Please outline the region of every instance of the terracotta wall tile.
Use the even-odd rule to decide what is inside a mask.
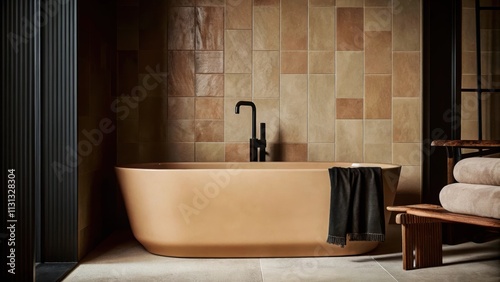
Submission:
[[[335,79],[334,75],[309,75],[309,96],[308,119],[308,142],[335,142],[335,98],[334,94],[335,84]]]
[[[224,62],[225,64],[225,73],[251,73],[252,69],[252,30],[226,30]]]
[[[235,106],[237,102],[241,100],[240,98],[224,98],[224,142],[248,142],[251,137],[251,111],[250,107],[241,107],[239,114],[235,114]]]
[[[282,144],[280,145],[281,149],[281,157],[282,157],[281,161],[294,162],[306,162],[308,158],[308,154],[307,151],[308,147],[307,144]]]
[[[195,11],[193,7],[174,7],[169,9],[168,17],[168,50],[194,50],[195,30]]]
[[[196,74],[196,96],[224,96],[224,74]]]
[[[333,143],[308,143],[308,161],[312,162],[319,161],[327,161],[331,162],[335,161],[335,156],[334,158],[335,150],[335,144]]]
[[[223,51],[197,51],[195,54],[196,73],[224,73],[224,60],[223,55],[224,57]]]
[[[393,113],[394,117],[398,117],[393,119],[393,142],[420,142],[421,138],[421,103],[420,99],[416,98],[393,98]]]
[[[194,119],[195,116],[194,113],[195,106],[193,97],[169,97],[168,100],[168,116],[167,116],[169,120],[184,119]]]
[[[195,157],[195,161],[200,162],[223,162],[225,158],[224,159],[225,152],[223,143],[212,143],[205,142],[201,143],[196,143],[195,146],[195,151],[196,155]]]
[[[330,7],[335,6],[335,0],[309,0],[309,5],[313,7]]]
[[[224,142],[224,121],[206,120],[195,120],[195,142]]]
[[[365,75],[365,99],[366,119],[392,119],[392,79],[391,75]]]
[[[224,97],[230,97],[251,98],[252,96],[252,74],[224,74],[225,80],[224,87],[225,85]]]
[[[224,44],[224,7],[196,7],[196,50],[223,50]]]
[[[308,53],[303,51],[281,51],[281,73],[286,74],[306,74],[308,70]]]
[[[420,50],[420,7],[421,5],[419,0],[414,1],[406,0],[401,1],[393,1],[393,50],[398,51],[416,51]]]
[[[335,50],[335,8],[333,7],[329,8],[325,7],[311,7],[309,10],[309,50]]]
[[[168,96],[194,96],[194,78],[195,74],[194,53],[193,51],[168,51],[168,74],[167,78],[168,90]]]
[[[226,29],[252,29],[252,0],[226,0]]]
[[[279,97],[280,64],[280,55],[279,51],[254,51],[254,57],[253,55],[254,63],[254,97],[259,98],[274,98]]]
[[[224,98],[206,97],[197,97],[195,100],[195,119],[224,119]]]
[[[390,31],[366,31],[365,34],[365,73],[369,73],[388,74],[392,73],[392,44],[391,39],[392,35]]]
[[[337,100],[336,98],[336,118],[339,119],[362,119],[363,117],[363,99],[338,98]]]
[[[393,16],[391,7],[385,7],[381,8],[377,7],[373,8],[368,8],[368,6],[365,10],[365,21],[364,23],[365,31],[392,31],[392,16]]]
[[[284,74],[281,79],[280,112],[280,140],[284,143],[307,143],[307,102],[308,98],[307,91],[307,75],[288,74]]]
[[[337,120],[336,122],[335,161],[344,162],[363,162],[363,120]]]
[[[287,0],[285,5],[281,5],[281,50],[307,50],[308,32],[308,0]]]
[[[363,8],[337,8],[337,26],[336,35],[337,51],[362,51],[364,48],[364,33]]]
[[[256,6],[254,9],[253,48],[255,50],[279,50],[280,44],[280,39],[279,35],[280,29],[280,10],[279,6],[274,7],[264,6]]]
[[[338,98],[363,98],[364,84],[364,56],[363,52],[337,52],[337,67],[336,71],[337,75],[337,90],[336,94]]]
[[[331,74],[335,73],[335,51],[309,51],[309,74]]]
[[[249,160],[249,144],[247,143],[225,143],[225,161],[228,162],[248,162]]]
[[[421,91],[421,75],[420,52],[394,52],[393,56],[394,62],[394,70],[393,81],[394,97],[420,97]]]

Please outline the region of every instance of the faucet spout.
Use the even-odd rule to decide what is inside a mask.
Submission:
[[[235,107],[235,114],[239,114],[241,105],[242,106],[250,106],[252,109],[252,140],[255,140],[256,138],[256,107],[254,103],[250,101],[238,101]]]

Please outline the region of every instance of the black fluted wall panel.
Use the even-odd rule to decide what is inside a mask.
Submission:
[[[37,1],[21,0],[2,0],[0,6],[1,20],[1,77],[0,86],[2,90],[1,95],[1,156],[2,208],[1,231],[13,239],[10,246],[5,246],[5,239],[2,243],[1,261],[2,281],[34,281],[34,198],[40,176],[37,172],[39,165],[39,143],[37,138],[40,128],[37,116],[39,112],[37,105],[40,95],[38,65],[39,36],[36,32],[38,28],[29,22],[38,8]],[[10,217],[7,208],[8,169],[14,169],[15,181],[15,210],[14,217]],[[14,275],[8,272],[14,265],[6,265],[7,254],[11,255],[11,247],[15,252],[15,266]],[[16,228],[7,230],[7,226],[13,226]]]
[[[51,0],[42,0],[41,4],[50,18],[41,29],[41,46],[42,118],[42,200],[42,239],[41,250],[43,262],[66,262],[77,261],[77,167],[78,163],[77,154],[77,127],[76,90],[77,86],[76,75],[76,64],[77,60],[76,47],[76,0],[55,1]]]

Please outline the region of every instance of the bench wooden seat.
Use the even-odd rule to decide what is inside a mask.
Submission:
[[[489,218],[460,214],[449,212],[440,206],[428,204],[416,204],[418,205],[396,206],[390,206],[386,208],[390,211],[399,212],[396,216],[396,223],[401,224],[402,228],[402,241],[403,269],[408,270],[442,265],[442,230],[441,223],[448,222],[470,224],[488,227],[496,229],[500,227],[500,219]]]

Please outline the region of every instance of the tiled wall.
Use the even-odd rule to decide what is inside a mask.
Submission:
[[[121,97],[117,112],[118,130],[117,163],[169,161],[247,161],[251,124],[250,108],[243,108],[238,116],[233,111],[238,100],[252,100],[257,106],[257,122],[266,122],[269,160],[282,161],[333,161],[398,163],[404,165],[400,189],[412,201],[419,200],[421,169],[421,44],[421,0],[182,0],[174,1],[120,0],[117,13],[117,44],[118,60],[117,95]]]
[[[495,88],[500,89],[500,43],[498,39],[500,38],[500,11],[481,11],[481,58],[482,88]],[[462,44],[462,87],[475,89],[477,88],[476,37],[474,0],[466,0],[461,4],[463,5]],[[496,140],[500,139],[500,94],[496,94],[484,93],[482,101],[483,139],[491,139]],[[478,139],[477,92],[462,92],[462,97],[461,114],[462,120],[461,124],[462,134],[461,138],[474,140]],[[489,0],[485,1],[480,2],[482,6],[488,6],[495,5],[500,6],[499,2]]]

